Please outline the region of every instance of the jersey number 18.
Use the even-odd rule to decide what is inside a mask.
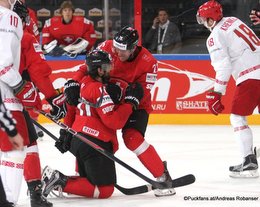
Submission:
[[[236,29],[234,31],[237,36],[241,38],[248,44],[252,51],[255,51],[256,49],[255,45],[256,46],[260,46],[260,42],[259,38],[244,24],[241,24],[239,27],[240,30]]]

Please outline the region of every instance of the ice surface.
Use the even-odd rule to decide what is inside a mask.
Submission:
[[[102,200],[84,198],[70,195],[70,197],[65,199],[57,198],[48,198],[56,207],[134,207],[174,207],[207,206],[249,207],[260,206],[260,178],[248,179],[238,179],[230,178],[228,170],[229,165],[240,164],[242,160],[239,153],[238,146],[234,138],[231,126],[201,126],[195,125],[191,126],[181,125],[149,125],[146,134],[146,140],[155,147],[162,159],[168,161],[168,168],[173,178],[192,173],[196,176],[196,181],[194,184],[176,189],[177,194],[174,196],[158,198],[154,196],[152,191],[141,195],[127,196],[116,190],[111,198]],[[67,175],[74,175],[74,157],[69,153],[61,154],[54,146],[54,141],[45,134],[43,141],[38,141],[42,166],[49,165],[53,168],[59,170]],[[120,159],[147,176],[153,178],[143,166],[132,152],[125,148],[124,144],[121,140],[121,133],[119,132],[120,149],[115,155]],[[117,170],[118,184],[124,187],[133,187],[145,184],[143,180],[118,165]],[[20,207],[29,207],[29,199],[26,194],[26,185],[24,182],[18,205]],[[260,125],[256,126],[251,126],[254,136],[254,145],[260,147]],[[56,135],[58,135],[59,127],[53,124],[43,124],[46,128]],[[244,199],[256,199],[253,201],[249,201]],[[214,198],[220,200],[209,200]]]

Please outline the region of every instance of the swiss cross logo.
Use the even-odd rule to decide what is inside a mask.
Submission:
[[[63,39],[63,41],[68,42],[66,43],[70,44],[74,41],[75,37],[72,35],[66,35],[62,37]]]
[[[214,46],[214,43],[213,38],[211,38],[208,40],[208,44],[210,47]]]

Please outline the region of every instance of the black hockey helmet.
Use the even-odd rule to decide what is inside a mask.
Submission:
[[[102,68],[101,69],[106,71],[107,69],[111,68],[112,60],[110,54],[104,51],[100,50],[93,50],[93,51],[88,54],[87,53],[86,59],[86,63],[88,67],[88,73],[92,78],[96,78],[98,75],[98,68]]]
[[[139,36],[137,30],[129,26],[125,26],[117,33],[115,35],[113,39],[113,46],[119,49],[124,50],[130,50],[134,48],[138,43]]]
[[[27,7],[22,1],[18,0],[17,0],[14,5],[13,10],[16,14],[17,13],[20,18],[21,18],[22,22],[23,22],[27,23],[29,20],[29,12]]]

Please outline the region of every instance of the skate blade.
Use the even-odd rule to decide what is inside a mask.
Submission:
[[[246,170],[248,171],[236,172],[231,172],[229,176],[233,178],[258,178],[259,176],[258,170]]]
[[[172,196],[176,194],[176,190],[175,192],[174,188],[170,188],[172,189],[155,189],[154,191],[154,195],[157,197]]]

